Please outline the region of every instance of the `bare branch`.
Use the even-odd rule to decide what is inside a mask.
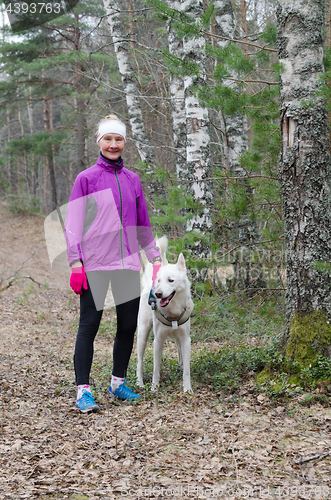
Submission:
[[[300,460],[295,460],[296,465],[297,464],[301,464],[306,463],[310,461],[317,460],[327,457],[329,454],[330,456],[330,451],[328,451],[323,453],[314,455],[306,458],[300,458]]]

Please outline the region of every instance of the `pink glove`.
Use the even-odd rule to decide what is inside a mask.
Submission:
[[[156,281],[157,275],[158,272],[161,266],[161,264],[162,263],[158,262],[154,264],[153,265],[153,271],[152,282],[154,287],[154,282]]]
[[[82,295],[82,287],[86,290],[88,289],[87,282],[87,278],[85,272],[84,267],[75,267],[73,268],[72,269],[72,273],[70,279],[70,285],[73,290],[76,294]]]

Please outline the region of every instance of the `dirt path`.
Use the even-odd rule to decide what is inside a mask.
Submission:
[[[8,278],[25,263],[19,274],[30,277],[17,280],[0,294],[1,315],[0,378],[0,499],[43,498],[55,499],[174,498],[208,499],[213,498],[331,498],[331,465],[328,453],[331,448],[331,410],[318,405],[310,408],[296,407],[294,403],[289,408],[273,406],[264,395],[255,394],[251,386],[244,387],[237,398],[225,398],[209,389],[197,388],[193,396],[185,396],[180,392],[155,396],[146,396],[141,404],[134,406],[125,404],[108,407],[104,394],[107,387],[97,392],[102,412],[83,416],[74,410],[75,392],[72,359],[78,311],[78,299],[68,288],[68,276],[55,273],[50,269],[44,241],[42,217],[10,216],[2,207],[0,211],[1,228],[0,279]],[[111,356],[111,338],[100,333],[96,343],[94,374],[101,373]],[[113,312],[108,310],[104,319],[111,321]]]

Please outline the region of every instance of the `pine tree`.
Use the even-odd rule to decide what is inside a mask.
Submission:
[[[21,118],[19,127],[11,125],[10,130],[9,149],[12,160],[18,154],[16,138],[23,133],[29,143],[27,161],[27,175],[30,179],[27,184],[35,184],[34,194],[44,198],[46,212],[67,199],[74,179],[78,172],[89,165],[89,149],[92,145],[96,152],[94,133],[98,119],[90,112],[93,101],[100,108],[97,97],[105,93],[99,82],[93,79],[94,68],[101,65],[106,73],[112,63],[112,56],[98,54],[88,55],[94,49],[87,35],[91,28],[91,15],[100,16],[102,12],[91,5],[80,4],[73,12],[39,28],[35,28],[20,37],[20,41],[10,40],[1,44],[1,54],[2,70],[6,77],[0,84],[1,101],[13,118],[19,110]],[[100,42],[96,36],[94,43]]]

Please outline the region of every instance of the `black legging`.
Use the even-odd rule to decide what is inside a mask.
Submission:
[[[117,329],[113,351],[113,375],[124,379],[132,351],[139,307],[140,295],[140,271],[124,270],[115,270],[113,271],[99,271],[87,273],[88,283],[88,290],[82,289],[83,293],[80,297],[80,319],[74,355],[74,365],[77,385],[89,384],[89,378],[93,357],[93,345],[100,323],[103,311],[102,309],[110,281],[116,307],[117,319]]]

